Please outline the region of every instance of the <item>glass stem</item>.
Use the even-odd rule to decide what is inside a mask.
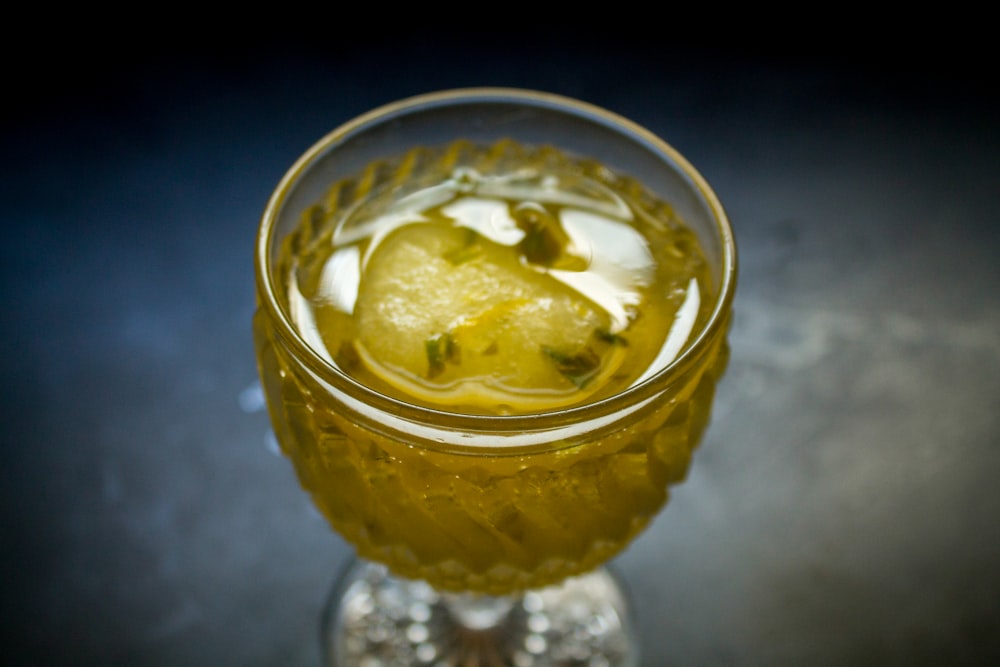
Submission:
[[[519,598],[515,596],[500,596],[480,595],[468,593],[448,593],[442,595],[442,599],[451,616],[461,625],[470,630],[487,630],[503,623]]]

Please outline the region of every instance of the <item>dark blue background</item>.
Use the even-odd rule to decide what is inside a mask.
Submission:
[[[3,660],[24,665],[317,665],[316,622],[328,588],[350,551],[317,516],[273,446],[259,401],[250,332],[254,304],[251,253],[257,220],[272,189],[290,163],[316,139],[360,112],[411,94],[468,85],[506,85],[557,92],[602,105],[649,127],[685,154],[714,185],[736,226],[742,261],[730,372],[720,388],[716,417],[690,475],[660,518],[617,563],[633,587],[647,665],[991,664],[1000,658],[1000,536],[996,529],[1000,503],[1000,327],[997,194],[1000,190],[1000,123],[983,41],[966,27],[927,24],[914,31],[778,23],[769,31],[709,31],[706,19],[654,23],[626,33],[612,24],[580,31],[558,23],[479,30],[360,29],[328,18],[181,33],[173,23],[130,24],[118,31],[89,31],[63,15],[64,33],[25,23],[23,46],[7,46],[1,146],[2,442],[0,473]]]

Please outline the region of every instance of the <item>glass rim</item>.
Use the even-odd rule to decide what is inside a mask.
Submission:
[[[735,237],[727,214],[717,195],[699,171],[674,147],[644,127],[616,113],[596,105],[563,95],[527,89],[496,87],[472,87],[436,91],[408,97],[374,108],[343,123],[312,144],[286,171],[268,199],[258,226],[254,263],[258,308],[266,309],[274,329],[281,341],[292,349],[297,362],[303,364],[315,378],[380,411],[415,422],[449,428],[496,434],[528,430],[541,430],[602,417],[641,403],[666,389],[698,359],[715,338],[720,327],[725,326],[736,289],[737,261]],[[423,406],[387,395],[365,385],[320,356],[303,338],[279,301],[271,270],[271,247],[280,210],[302,175],[331,147],[365,127],[405,112],[454,103],[485,103],[490,102],[524,103],[541,108],[549,108],[619,128],[623,134],[640,138],[659,152],[684,173],[708,205],[721,248],[721,279],[708,320],[698,329],[695,338],[671,362],[643,381],[604,398],[556,409],[521,414],[499,415],[456,412]]]

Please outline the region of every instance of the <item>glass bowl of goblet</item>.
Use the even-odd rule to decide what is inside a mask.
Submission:
[[[709,419],[715,386],[726,365],[728,327],[736,279],[736,247],[726,212],[705,179],[676,149],[634,122],[589,103],[537,91],[482,88],[435,92],[384,105],[344,124],[316,142],[288,169],[266,206],[257,237],[255,338],[260,374],[276,438],[316,506],[357,555],[338,578],[321,625],[324,658],[336,665],[612,666],[638,664],[638,643],[626,588],[607,563],[638,537],[667,501],[670,486],[683,480]]]

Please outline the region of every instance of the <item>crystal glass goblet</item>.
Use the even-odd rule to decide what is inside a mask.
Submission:
[[[318,509],[358,555],[338,579],[321,626],[324,656],[335,665],[568,666],[638,665],[638,644],[624,586],[605,564],[637,537],[666,502],[670,486],[682,480],[708,421],[715,385],[727,362],[726,336],[735,286],[736,248],[726,212],[705,180],[675,149],[647,130],[607,110],[561,96],[514,89],[464,89],[427,94],[383,106],[346,123],[322,138],[295,162],[277,186],[263,213],[255,253],[257,304],[254,327],[260,373],[276,437]]]

